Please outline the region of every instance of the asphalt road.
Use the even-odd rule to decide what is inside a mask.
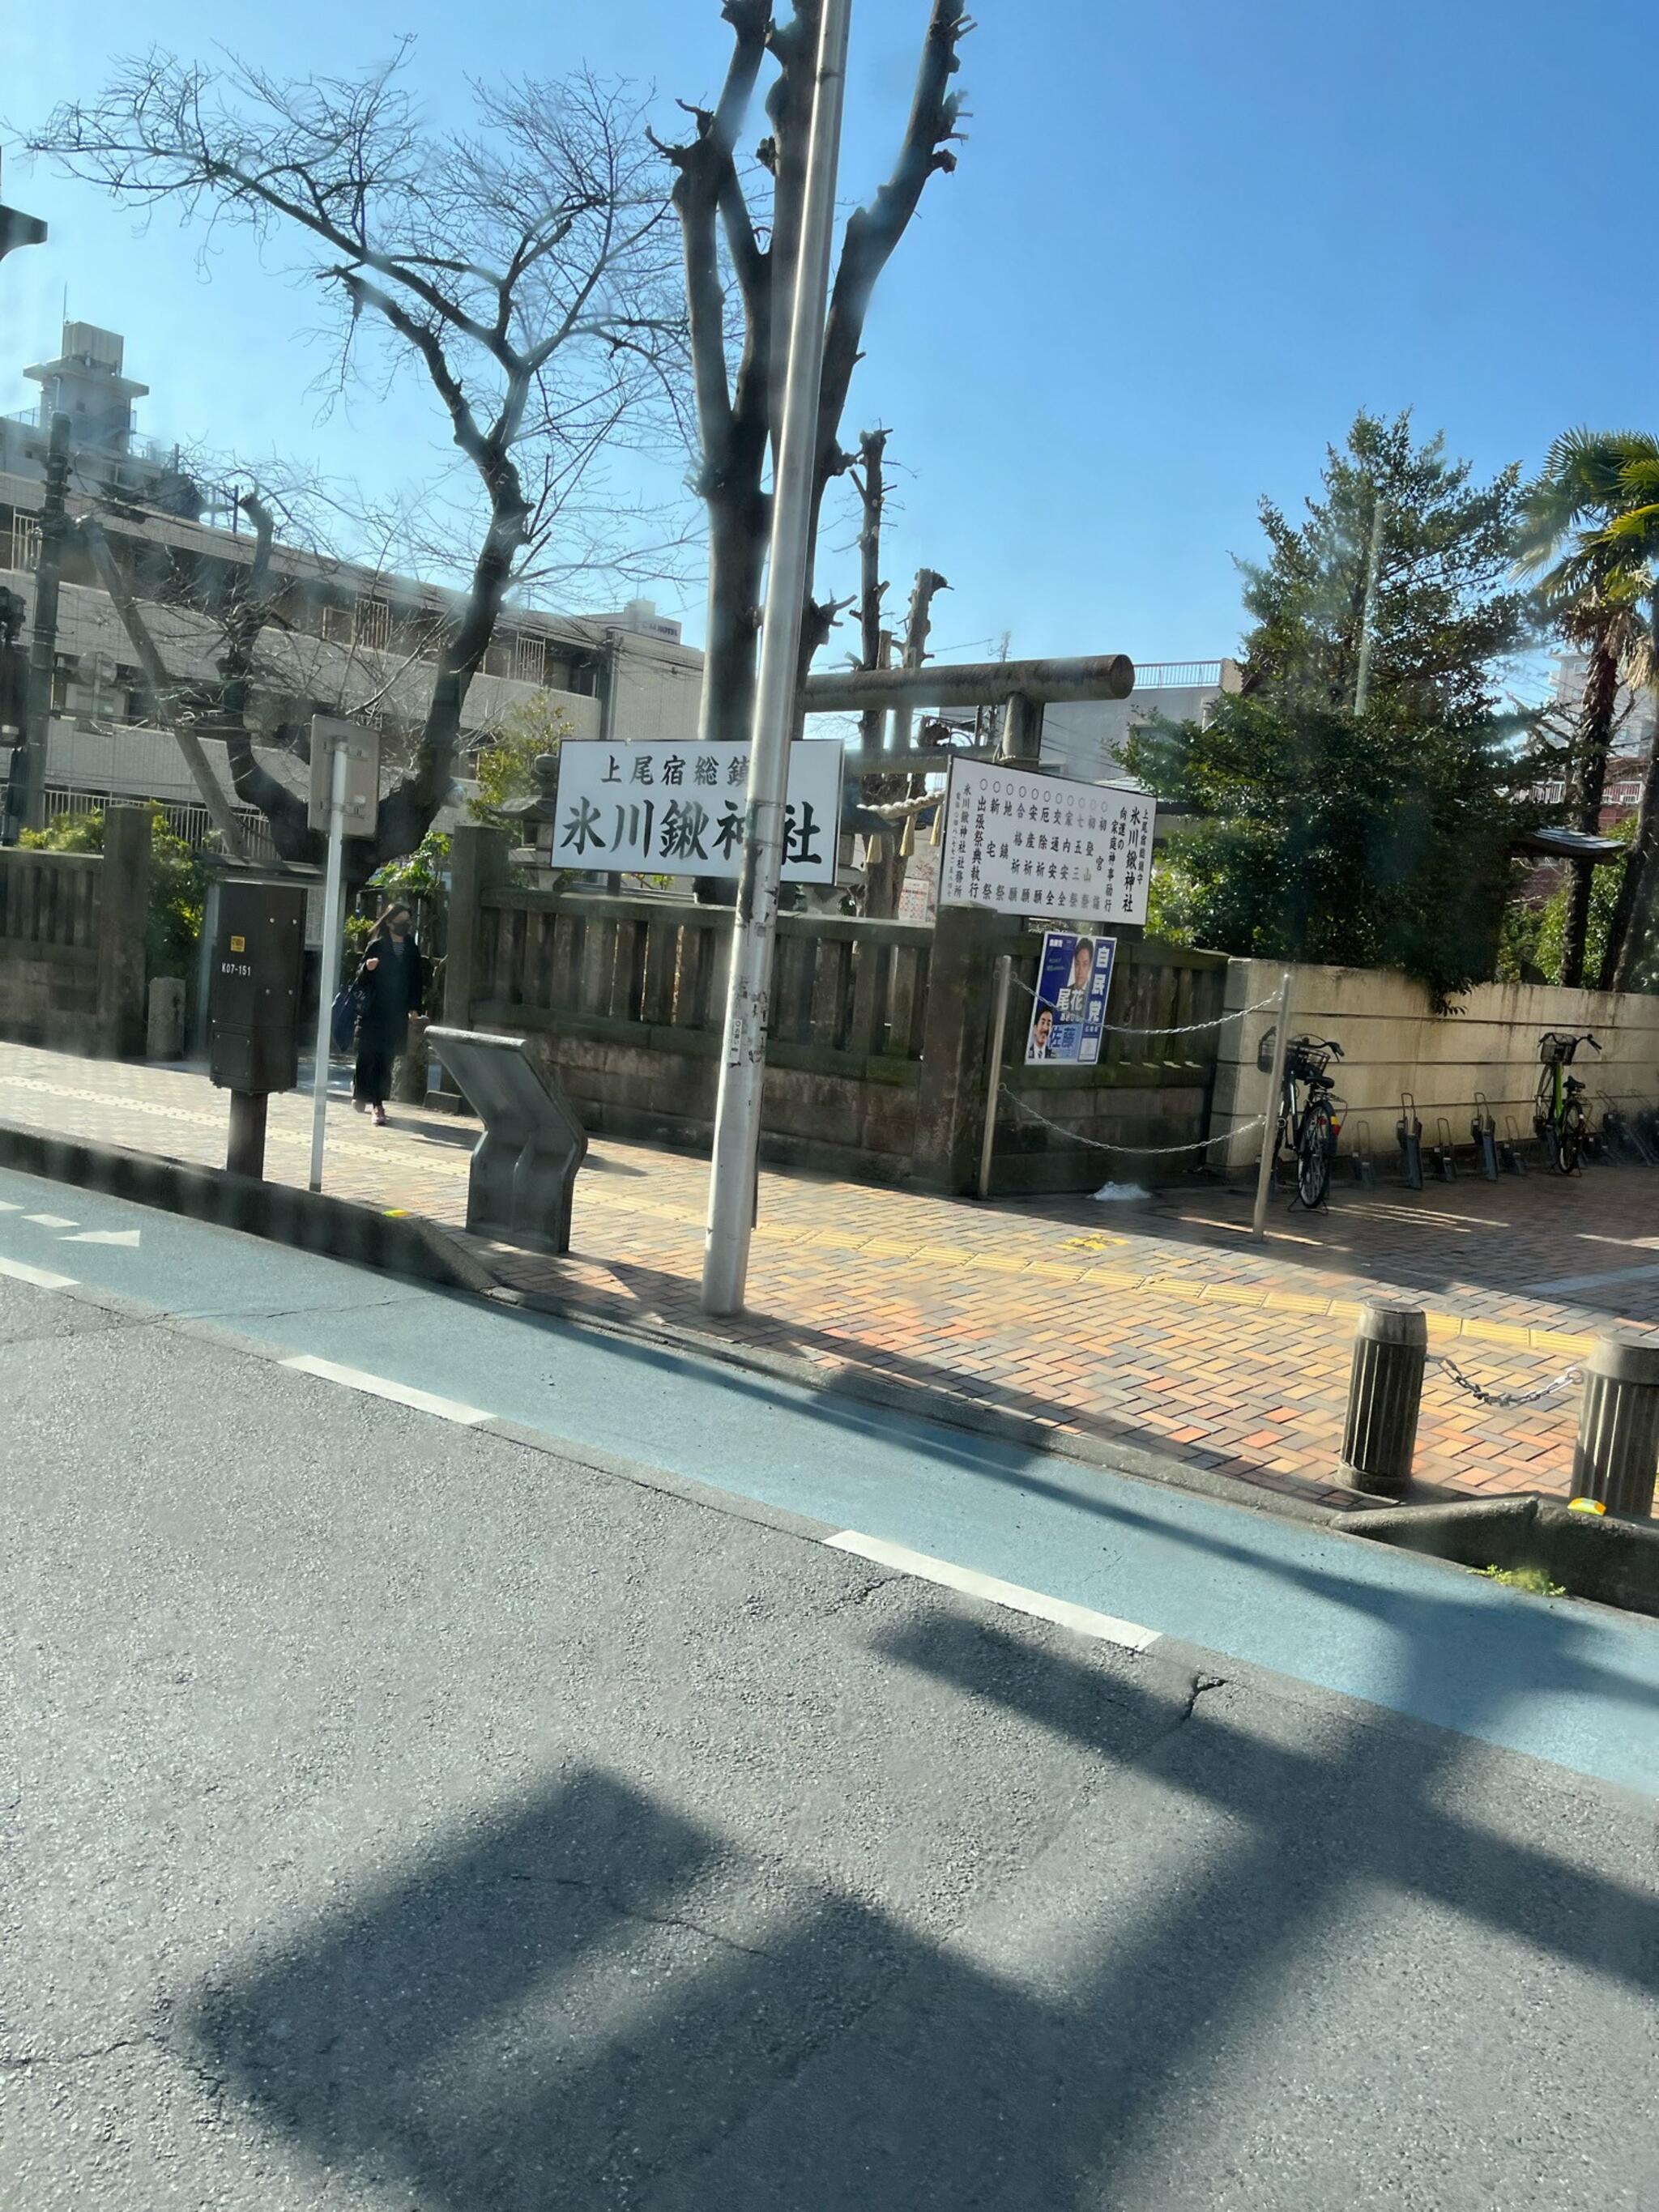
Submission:
[[[1435,1565],[1089,1472],[1000,1463],[950,1431],[890,1431],[697,1370],[43,1184],[0,1178],[0,1349],[7,1419],[0,1795],[0,2206],[25,2212],[644,2207],[653,2211],[1393,2207],[1553,2212],[1659,2207],[1654,2094],[1659,1936],[1651,1803],[1603,1769],[1655,1772],[1652,1625],[1514,1597]],[[1030,1585],[993,1605],[825,1541],[848,1527]],[[1303,1608],[1364,1632],[1313,1631],[1300,1680],[1255,1656],[1295,1644],[1276,1613]],[[1054,1596],[1121,1617],[1084,1634],[1030,1613]],[[1554,1695],[1543,1758],[1505,1746]],[[1455,1663],[1469,1726],[1433,1725]],[[921,1519],[926,1476],[957,1516]],[[1363,1698],[1321,1676],[1370,1668]],[[374,1394],[414,1382],[428,1409]]]

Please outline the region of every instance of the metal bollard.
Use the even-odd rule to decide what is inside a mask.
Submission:
[[[1393,1498],[1402,1496],[1410,1485],[1426,1354],[1426,1317],[1423,1310],[1381,1300],[1365,1303],[1357,1326],[1339,1482],[1369,1494]]]
[[[1396,1134],[1401,1154],[1401,1179],[1406,1188],[1420,1192],[1424,1187],[1421,1146],[1422,1125],[1417,1115],[1413,1094],[1401,1092],[1402,1113],[1396,1125]]]
[[[1611,1514],[1651,1518],[1659,1458],[1659,1342],[1626,1332],[1612,1332],[1600,1337],[1586,1364],[1571,1486],[1572,1495],[1601,1500]]]
[[[1474,1099],[1474,1111],[1470,1132],[1475,1146],[1478,1170],[1486,1180],[1495,1182],[1498,1179],[1499,1170],[1495,1122],[1484,1094],[1477,1091]]]

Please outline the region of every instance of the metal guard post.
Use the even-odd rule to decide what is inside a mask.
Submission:
[[[1585,1369],[1572,1479],[1572,1495],[1601,1501],[1611,1514],[1639,1518],[1651,1517],[1659,1459],[1659,1343],[1626,1332],[1610,1332],[1598,1340]]]
[[[1338,1480],[1370,1495],[1399,1498],[1410,1486],[1426,1356],[1426,1316],[1423,1310],[1385,1301],[1369,1301],[1363,1306],[1355,1336],[1349,1398]]]

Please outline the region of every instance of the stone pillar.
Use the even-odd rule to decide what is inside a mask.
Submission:
[[[914,1157],[914,1178],[922,1188],[965,1194],[975,1188],[986,1099],[995,957],[1019,932],[1015,921],[972,907],[939,908],[930,962]]]
[[[150,811],[144,807],[112,805],[106,811],[104,848],[99,878],[97,1018],[100,1056],[114,1058],[142,1056],[146,1042],[146,945],[152,831]]]
[[[148,987],[146,1057],[153,1060],[177,1060],[184,1055],[185,1042],[185,987],[183,980],[166,975],[152,979]]]
[[[482,966],[482,901],[486,891],[507,881],[510,848],[505,832],[485,825],[468,824],[456,828],[451,838],[451,874],[442,1019],[447,1026],[462,1029],[472,1027],[472,1006],[484,981]]]

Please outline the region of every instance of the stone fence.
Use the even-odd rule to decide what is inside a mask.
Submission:
[[[92,1056],[122,1057],[143,1054],[145,1038],[145,949],[151,843],[150,815],[146,808],[113,806],[106,812],[104,852],[96,855],[0,848],[0,1036]]]
[[[1026,988],[1035,982],[1041,937],[998,916],[945,908],[935,927],[823,915],[781,917],[769,1020],[763,1148],[770,1160],[953,1192],[974,1187],[990,1085],[989,1056],[996,957],[1010,951]],[[471,827],[454,835],[443,1018],[450,1024],[540,1036],[568,1097],[591,1130],[706,1149],[712,1137],[732,911],[682,902],[518,890],[508,884],[506,840]],[[1098,1148],[1168,1145],[1204,1136],[1210,1108],[1217,1031],[1178,1038],[1158,1034],[1218,1013],[1227,963],[1217,957],[1135,941],[1121,932],[1109,1018],[1152,1035],[1109,1038],[1097,1068],[1024,1067],[1029,995],[1016,988],[1008,1024],[991,1187],[994,1192],[1086,1188],[1134,1170],[1134,1157]]]
[[[1573,1072],[1585,1081],[1593,1120],[1610,1103],[1629,1111],[1659,1102],[1659,997],[1496,983],[1474,987],[1444,1015],[1433,1012],[1425,987],[1396,973],[1301,965],[1292,969],[1291,1033],[1333,1037],[1344,1047],[1344,1060],[1331,1070],[1348,1105],[1340,1148],[1369,1147],[1381,1161],[1393,1156],[1402,1091],[1413,1094],[1425,1146],[1445,1141],[1468,1146],[1478,1093],[1488,1104],[1499,1135],[1530,1139],[1541,1032],[1594,1033],[1604,1048],[1601,1055],[1582,1048]],[[1277,1016],[1268,1011],[1226,1024],[1216,1075],[1214,1130],[1230,1132],[1261,1114],[1267,1080],[1258,1067],[1258,1049]],[[1233,1009],[1277,998],[1284,969],[1278,963],[1233,959],[1229,964],[1225,1004]],[[1256,1158],[1261,1137],[1252,1131],[1228,1148],[1235,1169]]]

